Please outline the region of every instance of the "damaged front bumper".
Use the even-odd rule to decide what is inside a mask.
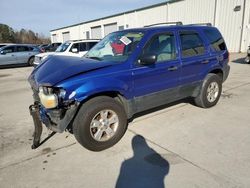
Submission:
[[[79,104],[77,103],[72,104],[67,107],[67,109],[57,109],[47,110],[43,108],[40,104],[35,102],[33,105],[30,105],[29,110],[32,117],[33,118],[34,126],[33,142],[32,149],[36,149],[38,147],[46,141],[57,132],[61,133],[67,129],[65,128],[68,128],[76,114]],[[53,131],[46,139],[41,142],[42,127],[43,125],[41,124],[43,124],[49,129]]]

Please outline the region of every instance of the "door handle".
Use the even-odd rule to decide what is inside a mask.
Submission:
[[[178,69],[178,67],[176,66],[172,66],[168,68],[168,71],[174,71]]]
[[[209,62],[209,60],[205,60],[200,63],[204,64],[208,64]]]

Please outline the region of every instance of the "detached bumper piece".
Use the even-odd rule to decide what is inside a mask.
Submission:
[[[44,143],[56,133],[57,132],[53,132],[46,138],[41,142],[40,142],[42,131],[43,131],[42,124],[41,119],[40,121],[39,106],[36,104],[32,105],[30,105],[29,110],[32,117],[33,118],[34,126],[35,130],[34,128],[33,139],[33,145],[31,147],[32,149],[36,149],[37,148]]]

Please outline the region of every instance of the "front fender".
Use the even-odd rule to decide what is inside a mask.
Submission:
[[[117,79],[109,78],[99,78],[97,79],[93,79],[84,83],[75,89],[75,90],[68,94],[68,98],[72,100],[73,99],[78,102],[81,102],[87,98],[88,98],[94,95],[105,92],[117,92],[124,96],[127,99],[131,97],[130,94],[130,88],[128,84],[123,81]]]

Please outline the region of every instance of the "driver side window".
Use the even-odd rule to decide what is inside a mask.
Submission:
[[[159,34],[153,37],[143,50],[143,54],[152,55],[156,55],[157,59],[157,62],[160,62],[172,60],[176,59],[176,51],[175,38],[173,33],[166,33],[164,34]]]

